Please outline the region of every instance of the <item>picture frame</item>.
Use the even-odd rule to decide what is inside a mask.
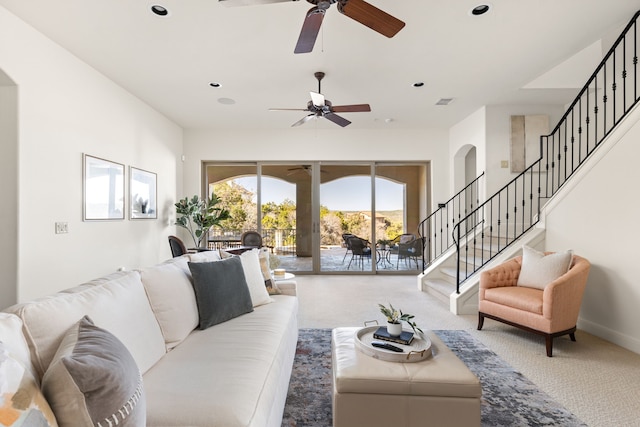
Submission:
[[[148,171],[131,166],[130,168],[129,199],[130,220],[141,219],[157,219],[157,174],[153,172]]]
[[[119,163],[86,154],[83,154],[83,221],[92,221],[125,220],[125,166]]]
[[[512,173],[521,173],[540,157],[540,136],[549,134],[549,115],[515,115],[510,117],[511,123],[510,150],[511,161],[510,162]]]

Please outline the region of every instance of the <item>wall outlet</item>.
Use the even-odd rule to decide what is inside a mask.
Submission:
[[[509,162],[506,160],[502,160],[501,163],[501,168],[508,168],[509,166]]]
[[[66,222],[56,222],[55,225],[55,233],[58,234],[65,234],[69,232],[68,229],[68,223]]]

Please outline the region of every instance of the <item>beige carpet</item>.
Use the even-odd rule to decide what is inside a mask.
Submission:
[[[418,290],[415,276],[381,276],[343,275],[303,276],[297,275],[299,303],[299,328],[332,328],[342,326],[361,326],[368,320],[385,321],[377,307],[378,303],[391,303],[405,312],[414,314],[421,329],[461,329],[466,330],[590,426],[640,426],[640,356],[580,330],[576,334],[577,342],[571,342],[568,337],[554,339],[554,357],[547,358],[542,337],[487,319],[482,331],[477,331],[477,316],[454,316],[443,304],[427,294]]]

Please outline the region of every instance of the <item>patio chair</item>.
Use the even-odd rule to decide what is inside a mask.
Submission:
[[[415,261],[417,269],[420,269],[418,259],[422,259],[424,248],[424,243],[425,239],[422,237],[420,238],[416,238],[413,240],[406,243],[399,243],[398,245],[397,260],[396,269],[399,269],[399,263],[401,259],[405,259],[405,264],[409,263],[410,267],[411,260]]]
[[[172,257],[178,257],[188,252],[182,240],[175,236],[171,235],[168,238],[172,254]]]
[[[262,236],[256,231],[246,231],[241,235],[240,240],[241,246],[245,247],[262,248]]]
[[[369,241],[364,239],[354,236],[348,239],[350,248],[352,252],[352,256],[348,265],[347,269],[349,269],[352,262],[355,260],[355,262],[360,264],[361,269],[363,269],[364,261],[365,257],[371,260],[371,249],[369,246]]]
[[[349,243],[349,239],[352,237],[356,237],[356,236],[350,233],[343,233],[342,236],[346,249],[342,262],[344,263],[345,260],[347,255],[351,250],[350,244]]]
[[[390,241],[389,248],[389,257],[392,255],[398,255],[399,249],[399,244],[405,244],[412,241],[416,239],[416,235],[409,233],[405,233],[395,237],[395,238]]]

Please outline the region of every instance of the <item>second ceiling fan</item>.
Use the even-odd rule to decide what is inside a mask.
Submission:
[[[292,127],[301,125],[314,118],[323,117],[343,127],[348,125],[352,122],[334,113],[347,112],[371,112],[370,104],[358,104],[337,106],[333,106],[331,102],[324,97],[321,92],[321,80],[325,77],[325,72],[316,72],[314,75],[318,81],[318,92],[310,92],[311,99],[307,104],[307,109],[291,109],[271,108],[270,111],[307,111],[311,113],[293,124]]]

